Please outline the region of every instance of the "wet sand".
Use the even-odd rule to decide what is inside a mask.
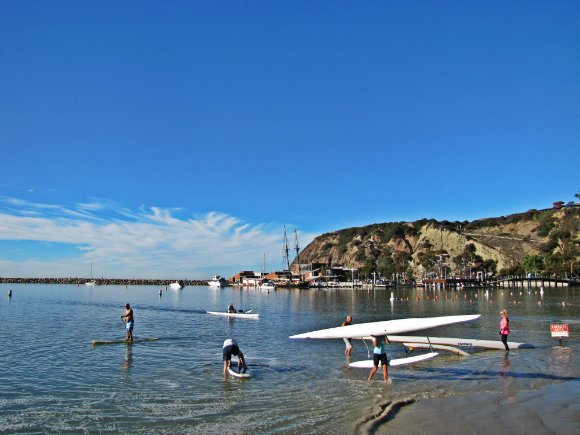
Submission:
[[[545,386],[532,391],[522,391],[511,394],[506,392],[429,398],[416,397],[409,403],[392,404],[374,419],[360,426],[360,433],[410,435],[451,435],[524,434],[529,435],[580,434],[580,382],[574,380]]]

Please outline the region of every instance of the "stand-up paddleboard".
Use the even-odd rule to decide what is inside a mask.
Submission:
[[[151,341],[156,341],[161,339],[159,338],[144,338],[142,339],[135,339],[131,341],[125,340],[106,340],[102,341],[98,340],[94,340],[92,341],[92,345],[96,346],[97,345],[118,344],[123,344],[121,343],[129,344],[146,342]]]
[[[388,337],[391,342],[403,343],[412,347],[412,343],[421,343],[453,346],[460,347],[467,347],[471,348],[478,347],[490,349],[497,349],[504,350],[505,348],[501,341],[457,338],[411,336],[393,336],[389,335]],[[508,342],[509,349],[535,348],[533,345],[524,343]]]
[[[228,368],[228,374],[236,378],[243,379],[247,379],[252,377],[251,373],[248,368],[245,372],[239,372],[236,370],[240,369],[236,366],[238,365],[234,366],[230,365]]]
[[[247,312],[241,312],[233,313],[223,312],[219,312],[207,311],[208,314],[215,315],[225,316],[229,317],[244,318],[258,319],[259,318],[259,314],[255,313],[250,313],[251,309]]]
[[[433,358],[438,355],[438,353],[433,352],[425,354],[418,355],[411,357],[402,358],[390,360],[388,364],[389,367],[410,364],[415,363]],[[369,369],[374,367],[374,364],[373,360],[365,360],[361,361],[355,362],[349,364],[349,367],[354,368],[365,368]]]
[[[378,336],[396,334],[425,329],[457,323],[471,321],[481,317],[478,313],[477,315],[468,315],[448,316],[425,318],[412,318],[400,319],[343,326],[321,330],[290,336],[291,339],[322,339],[345,338],[358,338],[372,336]]]

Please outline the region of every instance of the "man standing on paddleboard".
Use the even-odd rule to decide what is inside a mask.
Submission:
[[[125,306],[125,314],[121,316],[121,317],[125,323],[127,334],[126,342],[127,341],[133,341],[133,337],[132,332],[134,328],[134,316],[132,308],[131,308],[129,303],[128,302]]]
[[[380,362],[382,366],[383,370],[383,378],[385,383],[387,382],[388,374],[388,360],[386,352],[386,347],[387,343],[390,343],[387,336],[372,336],[373,346],[374,346],[373,353],[373,358],[374,366],[371,370],[369,376],[368,381],[371,381],[378,368]]]
[[[243,368],[244,372],[248,369],[242,352],[239,348],[237,341],[234,339],[226,339],[223,344],[223,355],[224,367],[223,371],[224,375],[224,379],[227,379],[227,371],[231,364],[231,359],[232,355],[238,357],[238,366]]]

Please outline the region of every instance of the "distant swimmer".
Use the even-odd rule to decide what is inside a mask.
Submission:
[[[374,367],[372,368],[367,381],[371,381],[378,368],[380,362],[383,369],[383,379],[386,384],[388,377],[388,360],[386,350],[386,345],[390,343],[387,336],[372,336],[373,346],[374,346],[373,353],[373,359]]]
[[[345,354],[347,358],[350,358],[352,350],[352,342],[351,338],[343,338],[346,347],[345,350]],[[343,327],[348,326],[352,324],[353,319],[351,315],[348,315],[345,320],[342,324]]]
[[[237,356],[238,360],[238,367],[242,368],[244,372],[247,370],[247,367],[244,356],[242,352],[239,348],[237,341],[234,339],[226,339],[223,344],[223,360],[224,364],[223,369],[224,379],[228,378],[227,377],[227,372],[231,365],[231,361],[232,355]]]
[[[126,341],[133,341],[133,334],[132,334],[134,327],[134,314],[132,308],[131,308],[129,303],[128,302],[125,306],[125,314],[121,316],[121,317],[125,323],[127,334],[127,336]]]
[[[500,313],[501,317],[502,317],[500,323],[500,330],[501,340],[504,345],[506,351],[510,350],[508,345],[507,342],[508,336],[510,332],[509,325],[509,318],[506,310],[502,309]]]

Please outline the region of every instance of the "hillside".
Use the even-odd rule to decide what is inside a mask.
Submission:
[[[527,212],[494,218],[489,218],[468,222],[449,222],[423,219],[415,222],[402,222],[384,223],[346,229],[320,235],[300,253],[300,263],[323,263],[359,269],[362,275],[377,272],[388,278],[397,273],[409,279],[417,279],[425,276],[448,275],[462,275],[484,270],[489,273],[520,274],[528,272],[565,274],[580,269],[580,206],[555,210],[531,210]]]

